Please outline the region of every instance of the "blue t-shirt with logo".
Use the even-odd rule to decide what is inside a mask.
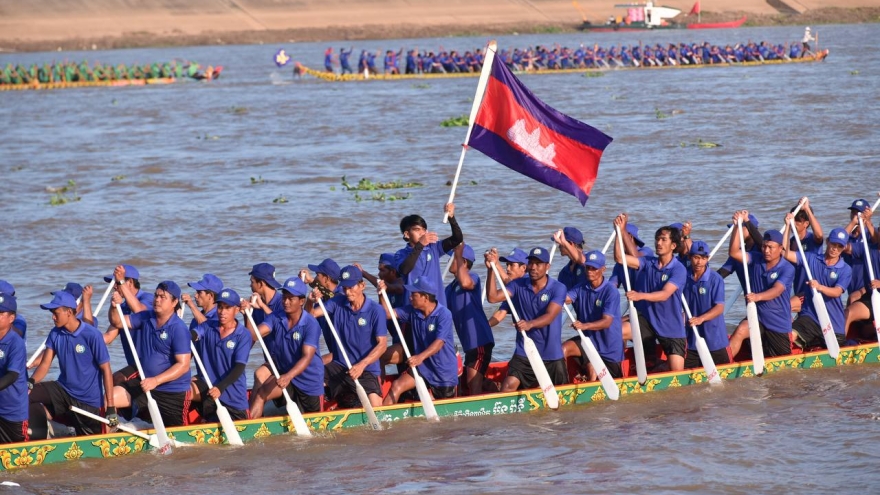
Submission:
[[[283,314],[284,311],[282,294],[280,290],[276,290],[272,298],[265,304],[271,309],[271,314]],[[264,310],[254,307],[252,311],[252,316],[256,325],[260,325],[266,317],[266,313]]]
[[[444,344],[439,351],[423,361],[418,370],[428,384],[437,387],[453,387],[457,385],[458,379],[458,363],[454,348],[452,315],[449,310],[438,303],[435,308],[427,317],[409,305],[395,310],[398,319],[410,325],[413,337],[413,355],[423,352],[437,340],[441,340]]]
[[[453,280],[446,288],[446,298],[449,304],[448,308],[452,315],[454,325],[463,350],[467,352],[489,343],[494,343],[494,337],[483,309],[481,299],[482,295],[481,278],[475,273],[469,270],[469,275],[474,285],[473,290],[464,290],[458,280]]]
[[[750,254],[748,263],[751,288],[753,293],[760,293],[768,290],[777,283],[781,283],[784,287],[783,292],[774,299],[767,301],[761,301],[756,303],[759,321],[763,325],[769,330],[778,333],[791,333],[791,312],[790,297],[794,274],[794,265],[781,258],[773,268],[768,268],[762,257]]]
[[[570,261],[560,271],[556,279],[563,284],[569,290],[582,283],[587,283],[586,270],[584,264],[574,264],[574,267]]]
[[[411,284],[416,280],[426,275],[435,285],[435,290],[438,302],[445,307],[447,303],[443,283],[440,262],[440,258],[445,254],[442,250],[442,241],[438,241],[425,246],[422,250],[412,270],[405,276],[404,283]],[[414,249],[412,246],[408,245],[404,248],[399,250],[395,253],[395,262],[397,266],[401,265]],[[405,301],[409,301],[410,292],[405,290]]]
[[[578,321],[589,323],[601,320],[605,314],[612,318],[611,327],[598,331],[587,331],[583,332],[592,342],[603,359],[612,362],[622,362],[624,357],[624,349],[620,308],[620,296],[618,290],[608,280],[604,280],[596,289],[590,283],[580,284],[568,292],[568,296],[571,300]]]
[[[268,315],[263,323],[270,328],[270,332],[266,337],[266,344],[270,354],[280,374],[288,372],[303,358],[303,346],[309,346],[314,348],[315,352],[307,367],[297,376],[292,381],[293,385],[305,394],[312,396],[323,396],[324,367],[319,352],[319,342],[321,330],[317,320],[309,313],[304,311],[298,322],[291,329],[289,319],[285,313]],[[340,362],[345,361],[340,358]]]
[[[692,271],[688,272],[684,290],[684,295],[692,316],[699,316],[711,310],[714,306],[725,303],[724,294],[725,283],[722,277],[716,272],[707,268],[698,280],[694,280]],[[729,339],[723,313],[718,316],[697,326],[699,333],[706,341],[707,346],[710,352],[727,348],[729,344]],[[688,349],[696,349],[696,339],[692,331],[688,331]]]
[[[821,285],[828,287],[839,287],[845,290],[850,282],[852,270],[841,258],[833,265],[827,265],[823,254],[805,253],[809,268],[815,280]],[[844,308],[842,297],[829,297],[823,294],[825,305],[835,333],[845,335],[845,325]],[[805,296],[800,315],[808,317],[819,324],[818,316],[812,298],[812,289],[808,287]],[[800,253],[796,253],[798,266],[803,268],[804,259],[800,255]]]
[[[28,419],[28,395],[26,362],[27,356],[24,341],[16,332],[10,330],[0,341],[0,378],[10,372],[18,373],[17,379],[10,385],[0,391],[0,418],[10,422],[21,422]]]
[[[215,386],[227,376],[237,364],[247,364],[249,353],[253,344],[251,334],[241,323],[226,337],[220,338],[219,320],[209,320],[196,327],[200,337],[195,346],[211,382]],[[248,410],[247,375],[243,373],[221,393],[220,400],[226,406],[240,410]],[[199,370],[198,376],[203,376]]]
[[[135,296],[138,301],[145,306],[146,310],[152,310],[154,302],[154,294],[140,290],[139,289]],[[119,329],[123,351],[128,366],[135,366],[135,362],[128,341],[123,334],[123,330]],[[123,315],[131,315],[132,311],[127,302],[124,301],[121,306]],[[116,311],[113,307],[109,311]]]
[[[644,316],[659,336],[666,338],[686,338],[685,329],[682,315],[681,294],[687,279],[687,271],[674,255],[664,267],[659,266],[659,258],[652,256],[638,257],[637,281],[635,290],[647,293],[661,291],[669,282],[677,288],[665,301],[659,302],[638,301],[636,305],[640,315]]]
[[[384,309],[375,301],[365,297],[364,303],[358,311],[353,310],[346,296],[338,295],[325,302],[325,308],[332,321],[344,348],[345,353],[353,365],[365,358],[378,343],[378,337],[387,337],[386,314]],[[325,335],[325,342],[333,342],[333,361],[347,367],[344,359],[341,353],[335,352],[337,346],[332,335]],[[382,371],[378,359],[364,369],[378,377]]]
[[[176,355],[191,354],[190,346],[191,336],[186,324],[174,313],[165,324],[159,328],[155,313],[150,310],[130,315],[132,337],[145,375],[142,379],[156,376],[164,372],[176,363]],[[190,390],[191,374],[188,368],[181,376],[174,380],[158,385],[155,390],[163,392],[184,392]]]
[[[808,280],[806,272],[801,264],[795,267],[795,276],[793,282],[793,292],[796,294],[803,294],[809,291],[806,285]],[[821,238],[817,244],[817,239],[812,232],[807,232],[801,243],[805,253],[820,254],[823,252]],[[799,253],[796,241],[793,237],[790,240],[790,252]]]
[[[524,277],[511,281],[507,286],[511,299],[520,319],[530,321],[546,314],[550,303],[557,303],[560,307],[564,304],[567,292],[564,285],[549,276],[545,276],[547,283],[537,294],[533,291],[530,278]],[[561,330],[562,315],[561,314],[548,325],[532,329],[527,332],[528,336],[533,340],[541,356],[542,360],[547,361],[562,359]],[[526,357],[522,332],[517,332],[515,355]]]
[[[103,377],[99,366],[109,362],[109,354],[101,333],[94,327],[84,322],[80,322],[78,327],[73,333],[64,328],[55,327],[50,332],[46,342],[46,347],[54,352],[58,358],[59,374],[58,383],[73,398],[100,409],[103,405]]]

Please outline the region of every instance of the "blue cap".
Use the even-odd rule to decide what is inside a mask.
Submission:
[[[869,202],[864,199],[858,199],[854,201],[849,209],[858,212],[864,212],[869,206]]]
[[[406,290],[412,293],[420,292],[430,294],[436,297],[437,295],[437,287],[430,278],[426,276],[422,276],[413,281],[409,284],[405,285]]]
[[[121,266],[123,266],[125,270],[125,278],[129,279],[139,279],[139,272],[134,266],[125,264]],[[110,282],[114,280],[114,275],[112,274],[109,276],[105,276],[104,279],[105,282]]]
[[[45,310],[50,310],[62,307],[66,307],[74,310],[78,307],[76,301],[73,295],[65,291],[55,291],[53,295],[53,299],[50,303],[39,306]]]
[[[382,253],[379,258],[379,265],[385,265],[395,270],[397,270],[399,266],[396,261],[396,257],[394,253]]]
[[[280,290],[281,290],[295,296],[305,297],[309,294],[310,290],[306,283],[298,277],[291,277],[286,280],[282,286]]]
[[[750,213],[748,216],[748,220],[754,227],[758,227],[759,223],[757,219],[754,215]],[[731,223],[727,224],[728,229],[729,228],[734,224]]]
[[[308,265],[309,269],[316,273],[321,273],[329,277],[333,280],[339,280],[341,274],[339,265],[334,260],[327,258],[317,265]]]
[[[474,251],[470,245],[464,244],[463,250],[462,253],[462,258],[470,261],[475,262],[475,255]]]
[[[175,299],[179,299],[181,295],[181,289],[178,284],[170,280],[166,280],[159,283],[156,290],[162,290],[174,297]]]
[[[781,232],[777,230],[766,230],[763,235],[763,240],[777,243],[781,245],[783,242],[783,236]]]
[[[0,293],[0,312],[17,312],[17,300],[13,295],[5,293]]]
[[[541,247],[535,247],[531,249],[528,255],[529,259],[533,258],[543,263],[549,263],[550,260],[549,251]]]
[[[260,263],[253,266],[252,271],[248,274],[257,279],[266,282],[271,287],[278,290],[281,286],[275,278],[275,267],[268,263]]]
[[[230,288],[222,288],[216,293],[218,294],[216,302],[219,304],[221,302],[226,304],[229,306],[233,306],[238,307],[241,303],[241,298],[237,292]],[[207,290],[205,289],[198,289],[201,290]]]
[[[845,247],[850,241],[850,236],[845,229],[841,228],[834,228],[830,233],[828,237],[827,242],[831,243],[835,243],[841,245]]]
[[[582,244],[584,241],[583,234],[577,228],[570,226],[563,228],[563,234],[566,240],[575,244]]]
[[[80,284],[73,282],[68,282],[62,290],[69,293],[75,297],[73,298],[78,298],[82,296],[83,288]],[[54,292],[50,293],[50,294],[54,295]]]
[[[600,269],[604,269],[606,262],[606,257],[602,252],[597,250],[593,250],[585,253],[585,265],[589,267]]]
[[[190,282],[186,285],[198,291],[209,291],[218,294],[223,288],[223,284],[220,278],[210,273],[205,273],[200,281]]]
[[[518,248],[514,248],[508,255],[500,257],[498,261],[509,263],[527,264],[528,260],[527,259],[528,256],[526,252]]]
[[[669,224],[670,225],[668,226],[679,230],[680,232],[683,228],[683,223],[679,222],[676,222]]]
[[[352,265],[350,265],[343,268],[341,271],[339,282],[342,287],[349,288],[353,287],[362,281],[363,278],[361,270]]]
[[[642,247],[646,244],[638,237],[639,227],[634,224],[628,223],[626,226],[626,231],[633,237],[634,241],[638,247]]]
[[[0,280],[0,293],[11,295],[15,295],[15,289],[13,285],[8,282],[4,280]]]
[[[690,255],[709,256],[711,252],[708,246],[704,241],[698,240],[693,240],[689,253]]]

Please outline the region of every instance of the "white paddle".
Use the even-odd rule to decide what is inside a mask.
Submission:
[[[690,325],[695,335],[697,351],[710,384],[719,384],[723,381],[717,371],[716,367],[704,338],[699,332],[696,326]],[[688,321],[693,317],[686,299],[682,293],[681,298],[684,310]]]
[[[485,57],[471,111],[469,117],[468,126],[459,161],[453,180],[448,203],[453,203],[457,186],[473,128],[486,88],[491,73],[491,69],[497,48],[497,44],[494,40],[489,42],[485,52]],[[444,214],[443,223],[448,223],[448,214]]]
[[[418,372],[415,366],[411,367],[415,383],[416,389],[425,414],[426,419],[433,421],[439,421],[439,417],[437,413],[430,393],[428,390],[424,380]],[[393,324],[400,340],[401,345],[408,360],[412,356],[405,341],[404,336],[397,319],[395,310],[392,306],[386,292],[383,289],[380,293],[385,303],[389,309]]]
[[[754,302],[747,302],[746,310],[749,329],[749,334],[754,373],[759,376],[763,374],[764,368],[764,357],[759,322],[756,305]],[[749,253],[746,252],[742,228],[742,219],[738,217],[737,224],[741,252],[743,259],[743,266],[746,294],[751,294],[751,290],[749,276],[748,262]]]
[[[290,396],[286,388],[283,388],[282,393],[286,403],[286,411],[293,425],[297,435],[303,437],[311,437],[312,435],[297,405]],[[252,308],[248,308],[245,312],[249,322],[265,355],[266,361],[276,380],[281,377],[259,331],[259,327],[256,325],[252,316]]]
[[[608,250],[610,247],[616,236],[616,232],[612,232],[609,238],[605,244],[602,250],[602,253],[605,254]]]
[[[228,410],[220,401],[219,398],[215,401],[217,409],[217,415],[227,439],[228,443],[232,445],[243,445],[243,442],[236,428]],[[209,390],[214,387],[201,360],[195,345],[190,342],[192,354],[205,381]],[[203,402],[211,397],[202,397]]]
[[[111,280],[100,301],[96,309],[93,313],[93,317],[96,319],[105,302],[111,293],[113,289],[115,280]]]
[[[597,374],[597,377],[606,393],[611,400],[618,400],[620,391],[613,378],[608,371],[607,367],[590,339],[585,335],[583,331],[576,329],[581,340],[581,344],[585,351],[588,359]],[[575,315],[569,307],[565,305],[563,307],[566,313],[573,323],[577,321]]]
[[[119,424],[115,427],[120,430],[146,440],[155,448],[159,449],[159,453],[167,453],[159,448],[159,443],[156,435],[148,435],[132,427],[123,424]],[[76,413],[100,422],[109,426],[109,422],[107,419],[82,409],[76,406],[71,406],[70,409]],[[174,447],[178,447],[191,446],[189,445],[175,440],[171,440]]]
[[[555,410],[559,408],[559,398],[545,365],[533,340],[524,331],[520,331],[523,338],[523,347],[533,372],[544,395],[549,408]],[[519,322],[520,319],[511,299],[506,287],[503,283],[501,276],[494,262],[490,264],[498,283],[501,287],[515,322]]]
[[[640,385],[643,385],[647,379],[647,372],[645,360],[645,355],[638,318],[638,314],[633,301],[628,300],[630,319],[631,336],[633,343],[633,347],[636,363],[637,377]],[[622,266],[625,279],[626,292],[632,291],[629,275],[629,268],[626,262],[626,254],[620,228],[615,226],[617,239],[623,262]]]
[[[812,288],[812,300],[829,354],[830,357],[836,359],[839,354],[839,345],[827,309],[823,295],[815,288]],[[790,223],[794,236],[808,280],[812,282],[813,278],[809,265],[809,261],[805,255],[803,247],[797,234],[793,218]]]
[[[860,229],[860,236],[864,246],[866,262],[868,268],[870,281],[869,284],[875,279],[875,274],[872,262],[865,228],[861,213],[859,213],[858,217]],[[878,336],[878,345],[880,345],[880,292],[876,289],[872,289],[871,302],[872,306],[875,330]],[[878,199],[878,203],[880,203],[880,199]]]
[[[358,379],[353,379],[355,386],[356,392],[367,416],[369,423],[374,430],[383,430],[382,426],[377,417],[370,401],[368,395]],[[339,350],[348,368],[351,369],[352,365],[329,315],[320,296],[317,300],[319,305]]]
[[[156,433],[159,451],[163,453],[171,453],[172,444],[167,434],[158,405],[149,391],[145,391],[148,405],[148,410]],[[147,378],[144,372],[134,343],[131,336],[129,328],[122,310],[121,305],[117,305],[116,307],[124,333],[131,350],[141,381]]]

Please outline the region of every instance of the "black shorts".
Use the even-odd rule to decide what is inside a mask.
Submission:
[[[29,440],[28,431],[28,420],[18,422],[10,421],[0,417],[0,444],[14,443],[27,441]]]
[[[586,352],[583,347],[580,336],[576,336],[568,340],[574,343],[577,347],[580,353],[580,357],[577,357],[580,369],[586,370],[587,365],[589,362]],[[600,356],[612,378],[623,378],[621,363],[608,360]]]
[[[761,334],[763,352],[766,357],[771,357],[787,355],[791,354],[791,332],[780,333],[768,329],[761,323],[759,323]]]
[[[809,347],[821,346],[823,348],[827,348],[822,330],[817,322],[811,318],[806,316],[799,316],[792,324],[793,329],[798,333],[794,343],[803,349]],[[838,343],[841,346],[845,344],[845,336],[835,332],[835,336]]]
[[[181,426],[188,425],[188,412],[192,398],[192,393],[189,389],[184,392],[165,392],[154,390],[150,392],[153,398],[157,403],[163,423],[167,427]],[[137,416],[146,421],[152,421],[148,408],[147,394],[142,390],[140,378],[134,378],[123,382],[120,386],[126,390],[131,397],[131,403],[137,407]]]
[[[485,375],[488,370],[491,360],[494,343],[488,343],[465,352],[465,359],[464,366],[475,370],[480,374],[485,376]]]
[[[507,375],[518,379],[520,383],[518,390],[534,388],[538,388],[539,385],[533,371],[530,363],[527,357],[518,355],[514,355],[509,362]],[[563,358],[558,360],[543,361],[551,378],[551,382],[555,385],[562,385],[568,383],[568,378],[567,367]]]
[[[123,382],[127,381],[132,379],[139,378],[139,374],[136,366],[127,366],[113,373],[113,382],[114,386],[121,386]]]
[[[302,413],[320,412],[322,410],[323,396],[312,396],[304,393],[291,382],[286,389],[292,400],[298,407]],[[274,405],[280,409],[286,408],[286,399],[282,396],[272,400]]]
[[[431,384],[426,380],[422,377],[425,383],[433,398],[438,399],[443,399],[452,398],[456,396],[457,390],[457,386],[435,386]],[[412,369],[410,368],[405,371],[411,376],[413,376]]]
[[[709,352],[715,365],[730,364],[732,360],[729,346],[728,347]],[[685,359],[684,369],[696,368],[702,368],[703,366],[702,362],[696,349],[688,349],[687,355]]]
[[[686,358],[687,338],[668,338],[659,336],[654,328],[641,313],[638,317],[646,359],[650,356],[656,361],[656,347],[653,340],[656,339],[667,356],[676,355]]]
[[[192,402],[191,407],[197,410],[202,418],[208,422],[219,422],[219,418],[217,415],[217,408],[216,401],[208,396],[209,389],[206,382],[200,377],[195,377],[193,383],[198,390],[202,400],[198,402]],[[223,404],[227,409],[232,420],[240,420],[249,419],[249,411],[233,408],[225,404]]]
[[[871,301],[871,297],[874,289],[870,289],[865,291],[865,293],[856,301],[864,304],[867,308],[869,313],[869,317],[868,319],[873,321],[874,317],[873,306]]]
[[[327,386],[329,397],[337,401],[340,407],[345,408],[352,408],[361,407],[360,402],[355,389],[355,385],[353,380],[348,373],[348,368],[336,362],[331,362],[325,366],[325,382]],[[382,398],[382,392],[377,376],[365,370],[358,380],[368,395],[375,394]]]
[[[75,406],[97,415],[102,415],[101,409],[85,403],[74,398],[56,381],[36,383],[29,396],[29,402],[43,404],[53,418],[64,415],[69,421],[69,426],[73,426],[76,431],[77,435],[91,435],[103,433],[104,429],[103,423],[72,412],[69,407]]]

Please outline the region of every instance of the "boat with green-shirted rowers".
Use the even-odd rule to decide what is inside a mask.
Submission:
[[[145,437],[149,429],[137,435],[125,432],[88,436],[59,438],[11,444],[0,445],[0,464],[5,471],[80,459],[121,457],[156,450]],[[437,413],[442,418],[498,415],[528,412],[548,408],[540,388],[507,393],[495,393],[434,401]],[[826,349],[765,359],[764,374],[769,375],[786,370],[805,370],[855,365],[872,365],[880,362],[880,352],[875,342],[841,348],[837,359],[831,358]],[[631,368],[632,358],[630,355],[621,368],[631,371],[628,376],[614,381],[624,401],[627,396],[655,392],[685,386],[710,386],[705,372],[701,369],[649,374],[644,384],[640,384]],[[364,409],[333,409],[331,404],[326,411],[303,415],[310,429],[318,435],[350,428],[370,428]],[[191,444],[203,448],[218,448],[227,441],[223,430],[218,423],[200,423],[187,426],[168,428],[168,435],[177,443],[176,448]],[[271,436],[290,434],[290,441],[302,441],[293,434],[293,426],[287,416],[236,421],[235,426],[245,443],[259,441]],[[610,401],[599,382],[569,384],[556,387],[560,406],[565,407]],[[418,401],[374,408],[381,423],[402,421],[424,421],[424,411]],[[751,360],[717,366],[717,372],[724,381],[754,376]],[[487,376],[499,383],[507,373],[507,363],[493,363]],[[384,387],[389,387],[391,378],[387,376]]]
[[[0,91],[58,89],[92,87],[111,87],[168,84],[187,79],[210,81],[218,78],[223,69],[222,66],[208,66],[203,69],[198,63],[187,61],[176,61],[141,65],[135,64],[104,64],[97,62],[90,65],[86,60],[80,63],[70,62],[35,64],[29,66],[8,64],[0,70]]]

